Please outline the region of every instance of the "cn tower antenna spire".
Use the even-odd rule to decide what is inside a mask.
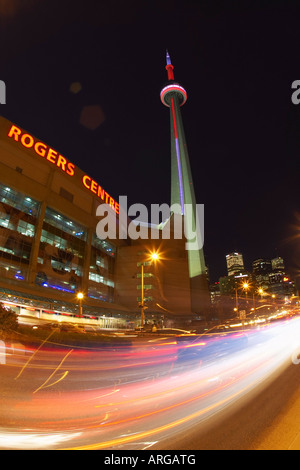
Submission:
[[[171,60],[170,56],[168,52],[168,50],[166,50],[166,69],[168,73],[168,80],[174,80],[174,76],[173,71],[174,68],[171,62]]]
[[[171,64],[171,59],[167,49],[166,50],[166,62],[168,64],[166,65]]]

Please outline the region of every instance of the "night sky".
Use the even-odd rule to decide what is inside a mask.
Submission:
[[[232,251],[241,251],[248,269],[255,258],[283,256],[292,274],[300,270],[300,241],[297,237],[300,210],[300,107],[291,103],[292,81],[300,79],[300,5],[287,1],[250,2],[178,1],[138,1],[0,0],[0,79],[5,81],[7,89],[7,104],[0,107],[1,114],[53,147],[91,176],[116,199],[121,195],[127,195],[129,203],[170,203],[170,145],[169,110],[160,103],[159,92],[166,81],[165,52],[168,48],[174,67],[175,78],[187,89],[188,99],[182,112],[197,201],[205,204],[205,254],[212,281],[226,274],[225,255]]]

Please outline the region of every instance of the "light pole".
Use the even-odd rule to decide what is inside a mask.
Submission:
[[[261,288],[259,288],[258,293],[259,293],[261,297],[261,301],[264,293],[264,290]]]
[[[249,284],[248,282],[244,282],[242,286],[246,293],[246,309],[244,311],[240,312],[240,318],[242,321],[242,327],[244,327],[244,325],[248,309],[248,294]]]
[[[82,292],[78,292],[77,297],[79,301],[79,316],[82,317],[82,301],[83,297],[84,297]]]
[[[141,330],[144,326],[145,317],[144,310],[144,273],[144,264],[142,261],[141,268]]]
[[[247,282],[246,281],[243,285],[243,287],[246,292],[246,304],[248,307],[248,293],[249,283]]]
[[[238,312],[238,288],[236,284],[235,285],[235,311]]]
[[[253,310],[255,313],[256,308],[255,293],[254,288],[253,290]]]
[[[144,293],[144,262],[142,262],[141,265],[141,306],[140,304],[141,310],[141,329],[143,329],[145,321],[145,316]],[[150,260],[156,261],[159,260],[159,254],[156,252],[154,252],[150,254]]]

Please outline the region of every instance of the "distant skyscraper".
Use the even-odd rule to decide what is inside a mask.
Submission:
[[[187,95],[186,91],[179,83],[174,80],[173,66],[167,50],[166,57],[166,68],[168,76],[168,81],[162,89],[160,95],[162,103],[170,109],[171,145],[171,204],[174,208],[174,214],[178,214],[187,218],[186,209],[186,204],[191,208],[189,225],[195,233],[197,209],[194,190],[191,170],[180,109],[185,103],[187,99]],[[206,270],[203,249],[188,249],[188,255],[189,273],[191,289],[191,299],[192,311],[198,312],[200,303],[205,303],[204,297],[208,296],[208,286],[206,276]],[[201,239],[199,245],[202,246]]]
[[[227,266],[228,276],[234,275],[244,271],[244,265],[243,258],[242,254],[234,252],[230,254],[226,255],[226,260]]]
[[[258,259],[254,261],[253,260],[252,266],[254,275],[255,274],[261,274],[268,273],[272,271],[272,265],[270,260],[264,259]]]
[[[252,262],[253,273],[257,286],[258,286],[264,290],[265,290],[269,289],[270,285],[270,275],[272,272],[272,265],[270,260],[260,258]]]
[[[271,260],[272,266],[273,271],[284,272],[285,268],[284,264],[284,260],[280,257],[278,257]]]

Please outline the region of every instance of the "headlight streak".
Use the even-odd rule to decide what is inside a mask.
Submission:
[[[37,450],[42,450],[46,448],[51,448],[63,443],[64,441],[79,437],[81,433],[54,433],[52,434],[40,432],[32,432],[5,430],[0,431],[0,446],[3,448],[30,450],[34,449]]]
[[[294,352],[300,346],[300,320],[296,318],[268,325],[225,337],[214,335],[198,338],[191,337],[185,344],[180,341],[176,344],[169,337],[164,344],[142,341],[133,343],[127,350],[116,347],[108,351],[78,350],[40,350],[23,368],[21,359],[22,376],[15,383],[15,387],[27,384],[26,380],[33,381],[30,401],[22,398],[22,389],[18,400],[8,395],[0,410],[3,415],[3,428],[0,434],[0,448],[48,448],[61,448],[64,441],[66,449],[140,449],[159,444],[162,440],[200,423],[205,426],[208,419],[225,408],[236,403],[281,370],[287,364],[291,362]],[[52,361],[52,372],[47,380],[41,381],[39,387],[35,386],[40,373],[47,370]],[[15,422],[19,423],[18,430],[9,431]],[[247,344],[238,342],[246,336]],[[26,440],[26,436],[32,436],[31,440]],[[12,358],[9,362],[16,367]]]
[[[133,433],[126,435],[122,435],[116,439],[78,447],[73,447],[72,450],[87,450],[117,448],[133,441],[145,439],[158,434],[169,432],[178,427],[203,417],[206,415],[217,411],[248,392],[260,382],[256,377],[253,380],[248,382],[246,386],[239,388],[235,392],[229,394],[207,406],[203,407],[199,410],[174,421],[168,423],[139,433]],[[228,382],[198,396],[194,396],[187,400],[142,415],[119,421],[104,423],[109,426],[122,424],[130,421],[141,420],[159,413],[164,413],[178,407],[182,407],[195,401],[202,400],[215,393],[218,394],[239,382],[243,385],[243,380],[251,377],[261,368],[258,364],[254,369],[246,372],[243,375],[236,378],[231,376]],[[268,368],[272,362],[271,359],[264,364]],[[232,368],[230,374],[237,372]],[[148,397],[142,397],[141,400],[145,399]],[[145,422],[142,424],[145,426]]]

